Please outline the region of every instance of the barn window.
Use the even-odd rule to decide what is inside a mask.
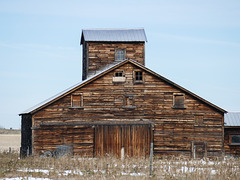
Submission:
[[[194,116],[195,124],[196,125],[202,125],[203,123],[203,115],[196,115]]]
[[[82,94],[72,94],[71,99],[71,107],[76,108],[83,107],[83,98]]]
[[[116,71],[115,73],[115,77],[123,77],[123,71]]]
[[[240,135],[232,135],[230,136],[231,138],[231,145],[240,145]]]
[[[141,71],[134,71],[134,82],[143,82],[143,72]]]
[[[115,60],[124,60],[125,58],[125,53],[126,55],[125,51],[126,53],[125,49],[116,49],[115,52]]]
[[[124,95],[124,108],[135,108],[134,103],[134,99],[133,95]]]
[[[117,71],[114,73],[113,82],[116,83],[124,83],[125,81],[125,79],[123,71]]]
[[[185,97],[184,99],[184,94],[180,94],[176,93],[178,94],[174,94],[173,99],[173,107],[171,108],[181,109],[185,109],[184,105],[184,101]]]

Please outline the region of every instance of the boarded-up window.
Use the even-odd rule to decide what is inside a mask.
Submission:
[[[134,103],[134,99],[133,95],[124,95],[124,101],[123,99],[124,102],[123,107],[126,108],[135,108],[134,104],[135,102]]]
[[[143,81],[143,72],[141,71],[135,71],[135,81]]]
[[[182,94],[174,94],[173,101],[173,108],[185,108],[184,105],[184,95]]]
[[[125,99],[125,105],[128,106],[133,106],[133,96],[126,96]]]
[[[81,101],[83,101],[82,96],[82,94],[72,94],[71,101],[72,101],[71,104],[72,107],[82,107],[83,106],[83,102]]]
[[[113,82],[116,83],[121,83],[125,82],[126,77],[125,79],[124,74],[124,72],[122,71],[117,71],[115,72],[114,73]]]
[[[201,115],[196,115],[194,116],[195,124],[195,125],[199,125],[203,124],[203,116]]]

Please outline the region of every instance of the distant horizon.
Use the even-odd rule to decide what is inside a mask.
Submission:
[[[26,0],[20,1],[15,0],[11,1],[0,1],[0,21],[1,25],[0,34],[0,78],[1,82],[0,95],[0,127],[17,129],[21,129],[21,120],[18,114],[31,107],[80,82],[82,78],[82,47],[80,41],[82,29],[123,29],[144,28],[148,42],[145,45],[145,59],[146,67],[223,109],[229,112],[240,112],[240,85],[238,78],[240,74],[240,50],[240,2],[234,0],[226,1],[216,0],[210,1],[204,0],[200,2],[186,0],[180,1],[174,0],[170,2],[161,0],[157,1],[150,0],[146,2],[134,0],[130,1],[123,0],[119,3],[108,0],[98,1],[78,1],[74,0],[69,2],[61,1],[30,1]]]

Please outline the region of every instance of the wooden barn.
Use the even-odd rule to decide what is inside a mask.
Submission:
[[[227,112],[229,113],[225,114],[225,126],[224,133],[225,133],[224,137],[225,149],[225,153],[226,155],[235,156],[240,156],[240,113],[238,112]]]
[[[145,42],[147,41],[144,29],[111,29],[107,30],[83,30],[81,40],[83,56],[83,66],[82,75],[83,81],[28,110],[20,114],[22,118],[22,134],[21,155],[31,154],[36,155],[48,151],[53,152],[58,146],[65,145],[71,146],[73,155],[91,157],[98,157],[107,154],[114,155],[118,157],[148,156],[150,152],[150,143],[153,142],[153,152],[155,156],[164,156],[181,155],[195,158],[223,156],[224,152],[224,115],[226,111],[151,70],[145,66]]]

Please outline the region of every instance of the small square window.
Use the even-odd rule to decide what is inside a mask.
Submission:
[[[133,106],[133,96],[126,96],[125,99],[125,106]]]
[[[135,71],[135,75],[134,78],[135,82],[137,81],[140,82],[138,81],[143,81],[143,72],[141,71]]]
[[[182,94],[174,94],[173,99],[173,108],[180,109],[185,109],[184,104],[184,95]]]
[[[135,108],[134,103],[134,99],[133,95],[124,95],[124,101],[123,99],[124,103],[123,101],[124,105],[123,107],[126,108]]]
[[[82,94],[72,94],[71,99],[71,107],[75,108],[78,107],[82,107],[83,105],[83,99]]]
[[[116,49],[115,54],[115,60],[124,60],[125,58],[125,50],[123,49]]]

